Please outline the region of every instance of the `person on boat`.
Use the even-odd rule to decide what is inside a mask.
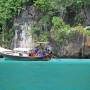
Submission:
[[[32,49],[29,53],[29,56],[32,57],[36,54],[35,53]]]
[[[34,51],[37,53],[40,49],[37,47],[35,47]]]
[[[48,44],[45,49],[46,54],[46,58],[50,58],[53,57],[52,49],[51,45]]]
[[[31,54],[32,57],[35,57],[36,53],[34,50]]]
[[[41,58],[44,58],[45,54],[44,52],[44,48],[42,47],[37,47],[35,48],[36,56],[37,56]]]
[[[48,44],[46,48],[48,51],[52,51],[52,49],[51,45]]]
[[[34,50],[31,50],[30,54],[29,52],[29,56],[34,57],[38,57],[38,54],[39,48],[37,47],[36,46]]]
[[[36,55],[34,55],[40,58],[43,58],[44,57],[43,50],[42,48],[38,47],[35,48]]]

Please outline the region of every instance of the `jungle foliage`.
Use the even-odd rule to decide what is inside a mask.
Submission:
[[[86,6],[89,5],[90,5],[90,1],[88,0],[0,0],[0,33],[1,31],[0,36],[0,42],[3,43],[11,41],[8,39],[12,38],[13,34],[13,30],[12,29],[13,25],[13,21],[16,16],[19,15],[23,5],[32,5],[36,7],[40,11],[41,11],[42,14],[43,12],[43,16],[39,17],[42,18],[38,21],[38,25],[37,23],[33,25],[32,30],[32,32],[36,37],[39,36],[38,39],[38,40],[45,41],[43,40],[47,41],[50,36],[51,33],[49,32],[53,32],[55,36],[54,35],[55,40],[59,40],[61,41],[66,38],[70,37],[71,38],[70,36],[72,36],[71,33],[72,33],[71,28],[70,26],[65,24],[64,22],[60,17],[62,13],[64,13],[65,10],[66,12],[66,7],[71,6],[71,5],[75,6],[75,11],[76,9],[77,13],[81,10],[81,8]],[[78,22],[77,24],[81,23],[82,20],[81,20],[79,16],[81,15],[77,14],[78,15],[74,18],[76,18]],[[4,35],[6,38],[5,42],[3,42],[3,31],[5,33]],[[10,24],[11,26],[8,29],[8,27]],[[6,34],[8,33],[10,34]]]

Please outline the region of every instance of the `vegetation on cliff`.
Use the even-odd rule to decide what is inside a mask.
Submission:
[[[4,45],[6,47],[10,46],[11,41],[13,36],[14,36],[13,25],[14,27],[14,21],[17,16],[20,15],[23,8],[23,6],[27,6],[28,9],[28,6],[32,6],[36,9],[39,14],[38,13],[37,19],[35,15],[33,18],[34,22],[31,29],[32,29],[32,34],[34,39],[38,41],[48,41],[52,40],[54,42],[59,46],[62,44],[66,46],[67,41],[69,43],[75,39],[77,31],[79,34],[77,35],[82,35],[82,40],[83,38],[83,36],[90,35],[90,31],[85,31],[83,26],[87,18],[86,19],[86,14],[85,10],[88,5],[90,5],[90,1],[88,0],[0,0],[0,44]],[[80,49],[82,46],[81,44],[81,46]]]

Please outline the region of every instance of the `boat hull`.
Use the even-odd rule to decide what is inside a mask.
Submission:
[[[2,56],[6,59],[4,60],[9,60],[22,61],[46,61],[50,60],[50,58],[46,58],[36,57],[32,57],[34,58],[30,57],[18,56],[9,55],[5,54],[2,54]]]

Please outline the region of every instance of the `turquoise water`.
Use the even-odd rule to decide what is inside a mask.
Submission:
[[[0,90],[90,90],[90,60],[88,60],[82,59],[84,60],[76,59],[61,59],[57,60],[53,59],[52,61],[40,61],[36,62],[32,61],[28,62],[22,61],[5,61],[1,60],[0,63]]]

